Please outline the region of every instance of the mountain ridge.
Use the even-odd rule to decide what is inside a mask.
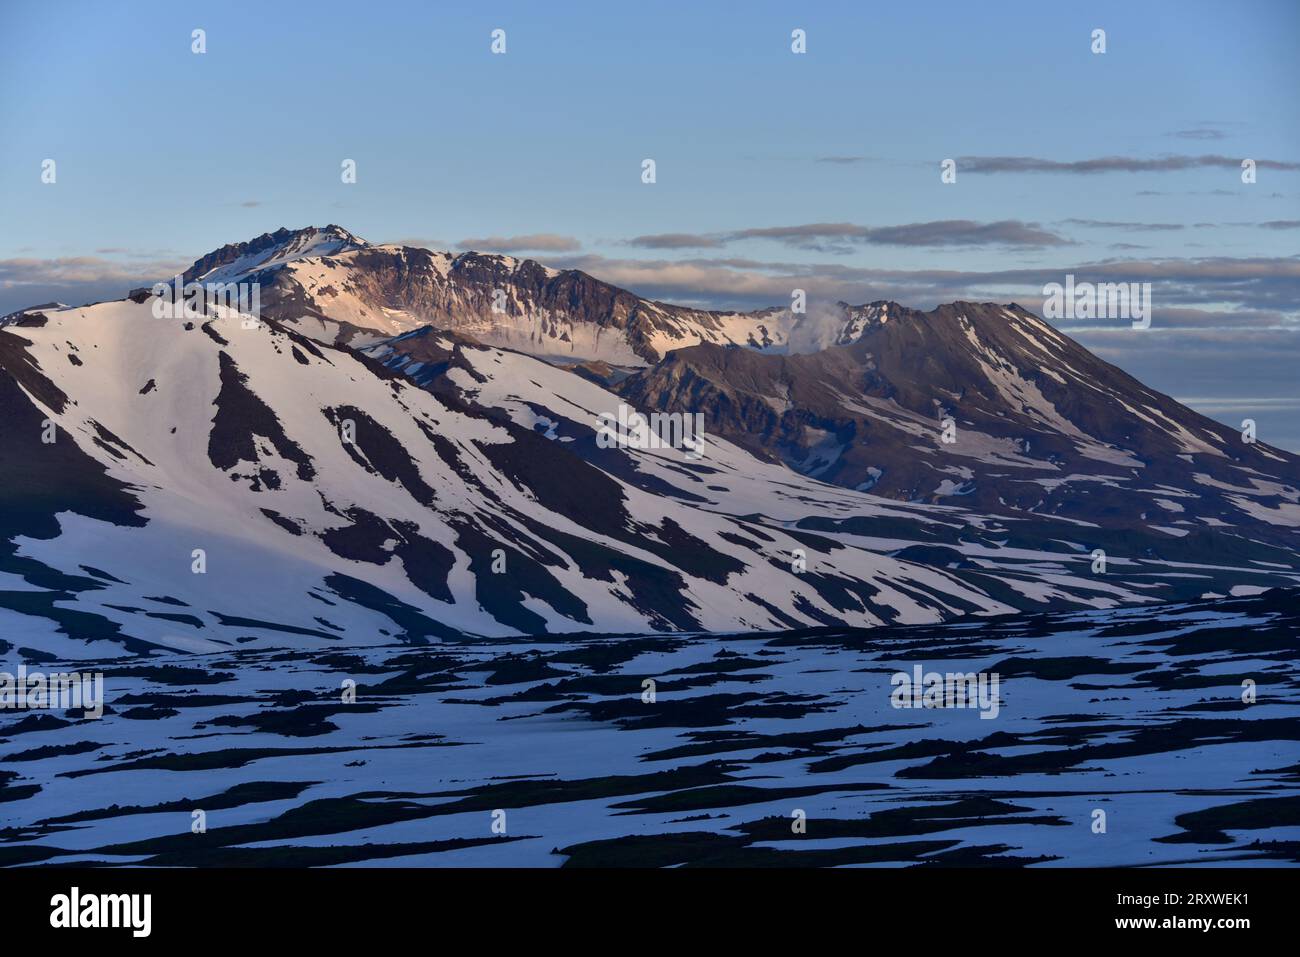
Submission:
[[[0,485],[21,492],[2,513],[0,619],[48,651],[69,657],[163,648],[212,651],[247,644],[424,641],[567,632],[709,632],[947,620],[1038,609],[1106,608],[1296,583],[1294,456],[1233,445],[1234,435],[1131,380],[1020,307],[957,302],[926,313],[883,301],[847,308],[839,344],[805,355],[708,339],[629,365],[556,356],[555,339],[484,343],[473,332],[479,313],[447,330],[423,322],[390,337],[349,323],[368,289],[416,302],[439,282],[480,295],[503,276],[604,317],[622,291],[581,274],[505,257],[395,252],[333,228],[270,233],[197,260],[193,281],[270,283],[261,317],[249,317],[204,296],[191,317],[156,319],[147,290],[115,302],[17,312],[0,329],[0,402],[19,437],[0,458]],[[621,408],[704,414],[708,434],[701,460],[676,449],[601,445],[598,423]],[[314,269],[339,277],[349,270],[351,307],[308,280]],[[591,325],[626,336],[640,299],[621,324]]]

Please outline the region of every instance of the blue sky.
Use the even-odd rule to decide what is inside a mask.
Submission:
[[[1155,386],[1233,424],[1253,414],[1264,440],[1300,449],[1297,331],[1300,327],[1300,68],[1294,54],[1300,3],[1246,2],[653,4],[235,3],[230,4],[5,2],[0,12],[0,312],[54,297],[72,302],[119,295],[216,247],[279,227],[335,222],[370,240],[498,249],[588,271],[644,294],[680,302],[746,307],[784,302],[794,284],[828,300],[891,298],[922,307],[957,298],[1014,299],[1039,310],[1043,282],[1117,277],[1152,280],[1155,318],[1145,335],[1115,323],[1066,329],[1095,351]],[[1257,183],[1242,184],[1238,164],[1248,156],[1259,163]],[[939,162],[957,159],[957,183],[940,183]],[[791,29],[807,30],[807,54],[790,52]],[[507,54],[489,52],[492,29],[506,29]],[[357,160],[357,183],[339,181],[343,158]],[[191,53],[192,29],[207,30],[207,53]],[[57,183],[40,182],[41,160],[57,161]],[[642,159],[657,161],[657,183],[641,183]],[[1093,29],[1106,30],[1106,53],[1090,52]]]

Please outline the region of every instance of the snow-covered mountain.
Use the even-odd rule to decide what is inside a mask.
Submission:
[[[673,349],[704,342],[776,349],[786,344],[796,319],[787,311],[773,309],[750,313],[704,311],[647,300],[576,270],[555,270],[532,260],[474,252],[456,254],[409,246],[369,244],[336,225],[291,231],[283,228],[245,243],[229,245],[197,261],[185,275],[186,281],[258,281],[264,315],[291,324],[317,339],[362,344],[427,325],[471,336],[479,342],[560,359],[597,360],[636,367],[652,362]]]
[[[1061,549],[1063,538],[1090,554],[1180,562],[1187,566],[1237,564],[1247,568],[1297,569],[1295,549],[1300,518],[1300,467],[1296,456],[1262,443],[1246,444],[1239,434],[1145,387],[1019,307],[957,302],[926,314],[891,303],[852,308],[852,314],[874,318],[844,333],[852,341],[809,355],[782,355],[707,344],[675,350],[663,361],[628,375],[596,362],[570,368],[645,410],[702,415],[712,434],[798,474],[902,502],[946,504],[1007,522],[1005,542],[1036,548]],[[421,329],[370,347],[369,351],[432,389],[465,382],[449,365],[451,337]],[[543,418],[565,415],[559,393],[531,389],[527,401]],[[854,522],[828,517],[812,520],[820,530],[852,528]],[[467,400],[482,400],[486,389],[476,375]],[[467,342],[457,342],[461,362],[472,353]]]
[[[845,344],[802,358],[703,342],[628,377],[607,360],[560,364],[477,341],[475,306],[505,276],[565,307],[590,344],[615,336],[643,366],[665,342],[664,316],[698,340],[717,315],[651,304],[585,276],[506,259],[371,246],[336,227],[270,235],[219,250],[195,264],[188,280],[263,283],[263,323],[209,301],[193,316],[158,318],[148,292],[82,308],[57,306],[14,313],[0,329],[0,632],[41,653],[70,658],[149,650],[211,651],[241,645],[415,642],[562,632],[739,631],[840,624],[922,623],[1030,609],[1104,607],[1295,583],[1293,458],[1262,446],[1242,452],[1217,428],[1122,377],[1023,312],[959,304],[933,315],[877,306],[846,309]],[[630,406],[703,415],[705,442],[694,450],[608,446],[600,431]],[[461,320],[387,336],[346,334],[374,287],[409,305],[429,294]],[[821,430],[816,454],[860,468],[878,487],[789,451]],[[898,494],[903,470],[968,487]],[[1108,517],[1137,501],[1161,519],[1129,527]],[[940,406],[959,424],[955,447],[938,439]],[[1048,499],[1061,481],[1071,490],[1046,509],[1031,494]],[[852,415],[848,432],[822,422]],[[1016,363],[993,347],[1019,346]],[[429,318],[416,309],[395,325]],[[333,279],[300,284],[314,270]]]
[[[60,655],[105,654],[113,641],[132,651],[153,645],[201,651],[248,642],[375,642],[576,630],[631,631],[756,629],[832,622],[935,621],[963,614],[1008,612],[1017,586],[912,562],[895,554],[908,543],[977,531],[980,518],[945,509],[907,506],[828,486],[809,484],[720,440],[697,463],[675,450],[597,449],[596,418],[617,409],[618,397],[571,373],[519,354],[474,346],[437,394],[344,347],[325,346],[273,324],[247,329],[237,316],[183,321],[154,318],[149,302],[124,301],[34,314],[0,331],[0,401],[6,430],[0,475],[4,487],[3,632]],[[1065,570],[1050,594],[1089,604],[1141,600],[1140,591]],[[866,529],[830,536],[801,529],[808,519],[837,516],[879,526],[888,544],[865,539]],[[796,550],[806,554],[807,570],[794,571]],[[542,399],[559,412],[539,416]]]
[[[217,282],[238,280],[252,273],[270,271],[298,261],[313,260],[371,247],[368,243],[339,226],[331,224],[321,228],[312,227],[296,230],[281,228],[248,241],[224,246],[197,260],[182,276],[187,281]]]
[[[1242,435],[1148,388],[1018,305],[958,302],[925,313],[893,303],[875,303],[850,310],[855,321],[843,331],[843,343],[809,355],[766,355],[705,344],[681,350],[617,383],[616,390],[638,406],[676,411],[706,410],[714,431],[757,455],[824,481],[907,501],[959,502],[979,512],[1018,518],[1022,528],[1048,514],[1097,529],[1091,540],[1113,552],[1162,555],[1192,562],[1232,555],[1292,564],[1300,525],[1300,457]]]

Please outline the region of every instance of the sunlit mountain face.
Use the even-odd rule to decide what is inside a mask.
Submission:
[[[268,867],[863,867],[984,871],[913,898],[928,922],[989,892],[1015,921],[1038,907],[987,872],[1198,866],[1263,869],[1300,863],[1300,536],[1300,204],[1294,4],[1257,0],[1243,8],[961,6],[661,7],[631,15],[615,5],[473,7],[422,4],[61,7],[11,0],[0,12],[0,416],[0,864],[35,876],[93,867],[57,893],[115,889],[114,873],[248,867],[231,920],[268,898],[305,927],[316,911],[257,890]],[[1124,886],[1060,892],[1043,914],[1073,933]],[[389,920],[396,893],[370,871],[348,910]],[[454,895],[420,875],[402,881],[459,917]],[[484,894],[515,925],[530,891]],[[892,915],[892,878],[856,895]],[[201,924],[159,892],[158,919]],[[577,893],[576,927],[603,906]],[[651,900],[616,878],[607,885],[627,901]]]

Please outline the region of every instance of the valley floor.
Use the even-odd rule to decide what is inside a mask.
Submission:
[[[1300,863],[1300,595],[1275,591],[1212,603],[987,619],[945,625],[747,635],[541,638],[527,641],[160,656],[102,663],[108,707],[102,720],[71,720],[61,712],[0,712],[0,864],[554,866],[611,865],[780,866],[1293,864]],[[979,709],[892,707],[892,674],[926,671],[998,674],[999,713],[983,719]],[[1256,702],[1241,700],[1245,679],[1255,681]],[[355,703],[341,700],[348,680],[356,681]]]

